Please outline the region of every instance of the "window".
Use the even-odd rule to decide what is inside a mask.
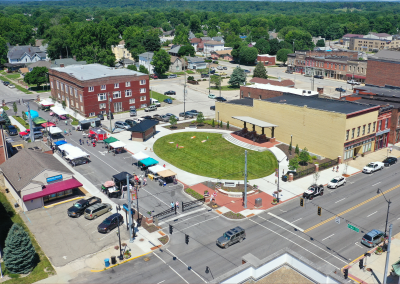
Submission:
[[[388,126],[388,119],[389,121],[388,117],[385,122],[385,130]]]
[[[361,136],[360,135],[360,131],[361,127],[358,127],[357,130],[357,137]]]
[[[121,112],[122,110],[122,102],[118,102],[114,103],[114,112]]]
[[[101,90],[106,90],[106,85],[101,85]]]
[[[248,97],[250,97],[250,92],[248,92]]]
[[[61,98],[60,94],[58,92],[58,98]]]
[[[373,128],[372,132],[376,132],[375,131],[376,122],[373,122]]]
[[[95,116],[95,112],[91,112],[90,114],[89,112],[89,117],[91,117]]]
[[[53,81],[50,82],[51,88],[53,88]]]
[[[79,105],[78,102],[75,103],[77,109],[78,107],[79,109]]]
[[[135,104],[135,99],[129,99],[129,104]]]
[[[63,102],[65,99],[64,94],[62,97]]]
[[[114,88],[119,88],[119,83],[115,83],[114,86]]]
[[[368,127],[368,135],[370,132],[370,128],[371,124],[369,122]]]
[[[362,67],[361,69],[361,73],[364,73],[364,69]]]
[[[381,130],[382,122],[382,120],[379,120],[378,129],[377,128],[378,131]]]
[[[131,85],[131,83],[129,82],[125,82],[125,87],[130,87]]]
[[[69,86],[65,85],[65,91],[67,95],[68,93],[68,87]]]
[[[83,111],[83,106],[81,106],[81,111]]]
[[[146,108],[147,106],[147,104],[141,104],[141,108]]]
[[[146,84],[146,80],[140,80],[140,85],[145,85]]]
[[[353,128],[352,131],[352,137],[351,137],[353,140],[355,132],[355,128]]]
[[[64,91],[64,84],[63,83],[59,84],[61,85],[61,91]]]
[[[146,88],[141,88],[140,91],[140,93],[145,93],[146,92]]]
[[[335,69],[337,69],[337,64],[335,64]]]
[[[83,98],[81,94],[80,95],[80,102],[84,101],[83,100]]]
[[[74,89],[76,99],[78,96],[77,89]],[[81,101],[82,101],[82,100],[81,99]]]
[[[125,90],[125,97],[129,97],[132,96],[132,91],[130,90]]]
[[[146,96],[141,96],[140,99],[140,101],[146,101]]]
[[[94,91],[94,87],[92,86],[88,88],[89,93],[90,92],[93,92]]]
[[[363,125],[362,135],[365,135],[365,131],[366,125]]]
[[[100,93],[102,94],[98,94],[98,101],[102,101],[106,100],[107,97],[105,93]]]
[[[100,110],[101,109],[105,109],[106,107],[106,103],[102,103],[100,104],[99,105]]]
[[[347,130],[346,133],[346,142],[349,138],[349,134],[350,130]]]
[[[352,69],[352,66],[349,66],[349,71],[353,70]]]
[[[60,82],[56,81],[57,89],[59,89],[59,83]]]
[[[73,95],[74,91],[73,93],[73,88],[72,87],[68,87],[70,88],[70,94]]]
[[[119,91],[117,91],[113,93],[113,98],[116,99],[121,98],[121,92]]]

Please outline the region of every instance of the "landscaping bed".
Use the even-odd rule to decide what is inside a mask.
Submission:
[[[217,126],[217,121],[214,121],[215,126],[213,128],[212,124],[212,120],[205,120],[203,123],[199,124],[195,120],[191,121],[182,123],[179,123],[173,126],[170,125],[166,126],[162,126],[165,128],[171,130],[175,130],[184,129],[187,127],[189,127],[194,125],[198,128],[196,129],[213,129],[230,130],[233,131],[240,130],[239,128],[231,126],[229,126],[229,129],[224,124],[222,128]]]
[[[166,234],[165,236],[164,236],[160,238],[157,239],[164,245],[168,242],[169,238]]]
[[[185,192],[190,195],[196,199],[200,199],[204,198],[204,196],[189,188],[187,188],[186,187]]]
[[[234,187],[227,187],[223,186],[223,182],[220,187],[223,190],[229,192],[244,192],[244,184],[238,184]],[[217,184],[219,183],[209,182],[203,182],[204,185],[213,189],[215,189]],[[252,191],[250,190],[255,190],[258,188],[253,188],[253,186],[249,184],[247,186],[247,192]]]
[[[239,213],[235,213],[231,211],[227,212],[221,215],[225,215],[224,216],[230,219],[244,219],[245,217],[245,216]]]

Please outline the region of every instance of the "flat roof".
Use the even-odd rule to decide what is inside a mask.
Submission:
[[[252,108],[253,104],[253,98],[247,98],[249,97],[245,98],[247,97],[241,99],[231,100],[227,101],[226,103],[242,105],[251,106]]]
[[[102,78],[116,76],[142,76],[146,74],[140,72],[127,69],[119,69],[112,67],[105,66],[100,64],[89,64],[85,65],[72,65],[64,67],[55,67],[51,69],[59,72],[66,73],[73,77],[77,78],[79,80],[84,81]]]
[[[366,104],[361,104],[354,102],[347,101],[341,100],[337,100],[314,97],[301,96],[290,94],[284,94],[281,96],[265,99],[262,100],[276,103],[285,104],[303,107],[311,108],[320,110],[324,111],[328,111],[347,114],[355,113],[361,111],[373,108],[380,105]]]
[[[356,90],[372,93],[378,95],[376,96],[385,97],[393,97],[400,98],[400,89],[388,88],[383,87],[367,86],[357,86],[353,88]]]
[[[247,116],[232,116],[232,118],[240,120],[247,123],[261,127],[278,127],[278,126],[264,121]]]
[[[318,92],[309,90],[299,89],[292,88],[283,86],[280,86],[268,84],[262,84],[256,83],[253,85],[245,86],[249,88],[260,89],[269,90],[282,92],[285,93],[289,93],[301,96],[314,96],[318,95]]]

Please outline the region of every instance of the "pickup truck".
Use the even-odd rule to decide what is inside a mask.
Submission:
[[[155,105],[150,105],[149,107],[145,108],[145,112],[153,111],[157,110],[157,106]]]
[[[381,170],[384,168],[384,163],[380,162],[371,162],[371,163],[364,167],[362,172],[365,173],[372,173],[376,171]]]
[[[87,199],[82,199],[74,203],[74,205],[68,209],[68,216],[73,217],[79,217],[83,214],[85,209],[97,203],[101,203],[102,202],[101,198],[99,198],[94,196]]]

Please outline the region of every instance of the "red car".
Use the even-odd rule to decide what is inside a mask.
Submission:
[[[22,138],[24,136],[28,135],[30,133],[30,129],[26,129],[25,131],[19,132],[19,136]]]
[[[158,79],[158,76],[156,74],[152,74],[149,76],[153,79]]]

